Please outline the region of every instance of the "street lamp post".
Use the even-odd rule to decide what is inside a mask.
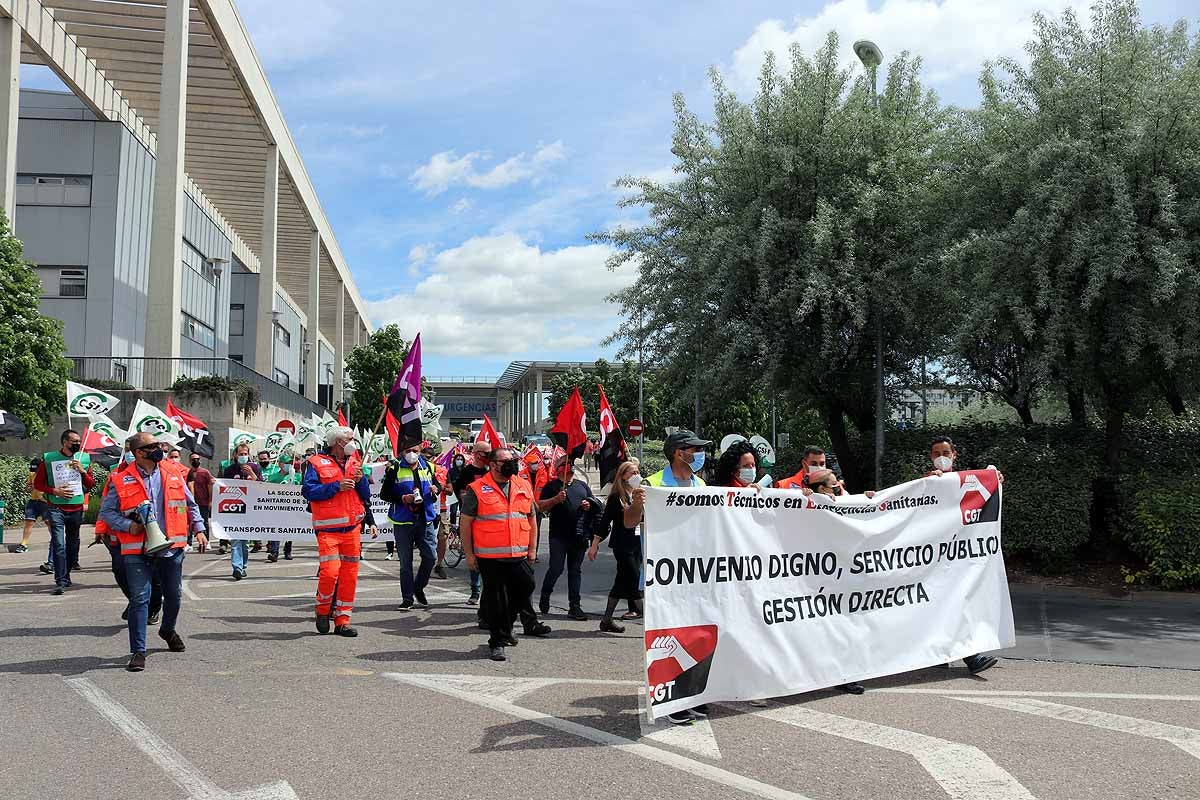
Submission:
[[[874,299],[875,303],[876,395],[875,434],[875,488],[882,486],[882,463],[885,445],[885,408],[883,362],[883,346],[882,305],[877,287]],[[854,43],[853,48],[857,57],[870,72],[871,80],[873,108],[877,117],[879,113],[879,100],[877,92],[877,71],[883,60],[883,53],[876,44],[868,40],[859,40]]]
[[[214,275],[214,284],[213,329],[214,336],[213,353],[215,375],[215,362],[218,357],[219,323],[219,315],[221,291],[220,282],[224,266],[229,260],[221,257],[211,257],[206,259]]]
[[[638,454],[639,462],[644,461],[644,449],[645,423],[643,405],[643,393],[644,389],[643,374],[643,333],[642,328],[643,314],[639,310],[638,334],[638,420],[642,422],[643,429],[638,438]]]
[[[271,312],[272,328],[271,335],[271,362],[272,374],[270,377],[274,382],[276,373],[276,344],[277,338],[276,329],[279,325],[279,321],[282,315],[280,310],[273,309]]]

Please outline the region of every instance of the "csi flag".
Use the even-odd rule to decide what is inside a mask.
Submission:
[[[10,412],[0,409],[0,439],[7,438],[12,438],[23,439],[27,437],[27,428],[23,421]]]
[[[435,404],[422,398],[419,406],[421,414],[422,429],[424,438],[429,441],[437,441],[441,436],[440,420],[444,411],[444,406]]]
[[[423,441],[421,410],[420,411],[422,366],[420,333],[414,339],[387,399],[387,409],[398,419],[400,426],[398,448],[402,449],[407,445]]]
[[[157,441],[175,443],[180,442],[181,427],[164,412],[156,407],[139,398],[128,431],[130,435],[141,432],[146,432],[154,435]]]
[[[94,462],[106,468],[110,468],[120,461],[123,451],[123,444],[99,431],[89,425],[83,434],[82,450],[90,455]]]
[[[245,444],[250,447],[253,452],[254,443],[260,438],[260,434],[231,427],[229,429],[229,448],[230,454],[234,453],[239,445]]]
[[[181,435],[181,442],[184,448],[190,452],[203,458],[210,459],[214,457],[214,448],[211,434],[206,423],[198,418],[174,406],[172,399],[168,398],[165,411],[167,416],[180,427]]]
[[[88,425],[91,430],[118,443],[123,444],[128,437],[129,433],[116,424],[106,415],[90,415],[88,418]]]
[[[119,403],[119,399],[99,390],[80,384],[67,381],[67,410],[68,416],[86,417],[90,415],[107,413]]]
[[[598,449],[600,478],[601,487],[611,483],[619,466],[626,459],[626,447],[621,430],[601,385],[597,384],[599,390],[600,414],[599,418],[600,440]]]
[[[560,410],[554,426],[551,430],[551,435],[555,442],[564,448],[569,457],[573,460],[583,456],[588,442],[586,431],[586,412],[578,388],[574,387],[572,395]]]

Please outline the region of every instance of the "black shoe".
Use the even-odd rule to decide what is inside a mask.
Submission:
[[[577,605],[575,606],[571,606],[568,612],[568,617],[573,620],[580,621],[587,621],[590,617]]]
[[[668,722],[674,725],[692,725],[694,717],[686,710],[672,713],[667,716]]]
[[[709,707],[707,704],[700,704],[687,711],[694,719],[704,719],[708,717]]]
[[[507,657],[503,647],[491,647],[489,655],[490,660],[495,661],[506,661]]]
[[[165,635],[160,631],[159,635],[163,640],[167,642],[168,648],[171,652],[184,652],[186,648],[185,644],[180,636],[177,632],[173,631],[169,634]]]
[[[845,693],[853,695],[861,695],[865,693],[865,687],[859,683],[855,682],[851,682],[836,686],[835,688]]]
[[[414,590],[414,596],[417,604],[424,607],[429,608],[429,603],[423,591],[421,590]]]
[[[405,598],[398,606],[400,610],[408,610],[412,608],[414,604],[414,600]]]
[[[77,561],[71,565],[71,571],[82,571],[83,569],[81,565]]]
[[[262,546],[260,544],[256,544],[251,547],[250,552],[255,553],[262,551]]]
[[[274,563],[278,561],[279,557],[278,553],[269,553],[266,560],[270,563]]]
[[[60,596],[65,594],[66,588],[62,586],[56,586],[52,593],[53,595]]]
[[[243,578],[241,571],[235,568],[232,572],[232,576],[235,581],[239,581]]]
[[[620,634],[625,632],[625,627],[615,622],[610,618],[605,618],[600,621],[599,630],[603,632],[614,633]]]
[[[161,615],[161,612],[153,612],[148,615],[147,623],[150,625],[154,625],[159,623]]]
[[[479,592],[472,592],[466,603],[471,606],[475,606],[479,604],[480,596]]]
[[[358,636],[357,630],[347,623],[342,625],[338,625],[335,629],[335,634],[341,636],[354,638]]]
[[[506,640],[506,646],[516,647],[519,643],[519,640],[513,636],[509,636]]]
[[[18,544],[13,550],[12,552],[17,553],[23,553],[28,552],[29,547],[23,544]]]
[[[53,568],[50,562],[45,562],[39,565],[39,570],[44,574],[53,574]]]
[[[316,629],[319,634],[328,634],[330,631],[331,617],[318,614],[315,619]]]
[[[444,580],[448,578],[443,565],[436,565],[433,571],[433,574],[435,578]]]
[[[542,596],[539,601],[539,609],[540,613],[544,615],[549,614],[550,610],[550,600],[548,597]]]
[[[477,626],[480,630],[485,631],[490,631],[490,626],[487,621],[480,617],[477,620]]]
[[[122,611],[121,618],[124,621],[128,621],[129,608],[128,604],[125,609]]]
[[[226,555],[230,552],[227,546],[223,544],[219,546],[217,553],[219,555]]]
[[[144,671],[146,663],[146,657],[145,653],[134,653],[131,657],[127,665],[126,670],[132,672],[137,672]]]
[[[292,554],[290,553],[285,553],[283,557],[285,561],[286,560],[292,560],[293,558]]]
[[[976,654],[963,659],[971,674],[976,675],[998,664],[998,658],[980,654]]]
[[[535,625],[524,628],[524,635],[529,636],[545,636],[551,633],[551,627],[543,623],[538,622]]]

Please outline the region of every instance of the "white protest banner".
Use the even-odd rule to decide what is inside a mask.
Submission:
[[[97,415],[106,414],[119,403],[119,399],[102,391],[75,382],[67,381],[67,405],[68,417]]]
[[[646,503],[645,619],[647,690],[651,718],[710,702],[783,696],[950,662],[969,655],[1009,647],[1015,643],[1013,618],[1001,547],[1001,493],[996,470],[954,472],[893,487],[874,496],[808,497],[794,490],[649,488]]]
[[[316,541],[311,525],[311,516],[299,485],[279,484],[255,481],[216,479],[214,489],[211,522],[215,538],[234,540],[289,540],[312,543]],[[378,498],[385,464],[373,464],[366,467],[371,473],[372,512],[376,521],[386,523],[388,504]],[[364,532],[360,539],[365,542],[372,541],[369,532]]]

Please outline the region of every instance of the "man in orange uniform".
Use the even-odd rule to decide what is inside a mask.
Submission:
[[[378,535],[370,507],[370,483],[362,468],[362,462],[351,428],[333,425],[325,434],[326,448],[307,459],[301,494],[309,501],[319,552],[319,568],[316,598],[316,629],[321,635],[329,632],[332,617],[335,634],[348,637],[359,635],[349,623],[356,592],[361,550],[361,531],[364,524],[370,527],[373,539]]]
[[[141,432],[130,437],[129,446],[136,458],[133,464],[110,476],[111,489],[101,503],[100,518],[117,536],[130,594],[128,623],[131,657],[126,669],[132,672],[144,671],[146,660],[146,631],[152,583],[156,576],[162,588],[163,610],[159,637],[166,641],[170,652],[183,652],[186,647],[176,628],[182,595],[182,569],[189,528],[194,531],[198,551],[203,553],[207,547],[203,519],[186,483],[186,468],[165,458],[165,453],[152,434]],[[169,543],[166,548],[149,554],[145,552],[147,532],[146,527],[153,518]]]
[[[506,661],[505,647],[518,644],[511,632],[516,617],[521,617],[525,635],[543,636],[551,632],[550,627],[538,621],[531,604],[531,596],[535,586],[532,563],[535,559],[533,490],[528,481],[518,476],[518,463],[514,452],[505,446],[491,451],[489,472],[472,483],[463,494],[460,529],[468,569],[480,571],[484,596],[480,609],[489,630],[490,658],[495,661]]]
[[[111,570],[120,589],[128,601],[131,597],[124,566],[120,543],[116,533],[106,524],[102,518],[98,517],[95,524],[95,542],[103,543],[110,554]],[[148,624],[153,625],[159,622],[162,604],[162,596],[159,582],[156,578],[152,583],[152,592],[149,604]],[[132,468],[135,456],[129,449],[132,438],[126,440],[122,460],[110,470],[110,476]],[[102,499],[107,496],[113,484],[111,480],[105,483],[102,492]],[[130,609],[128,603],[121,616],[127,622]]]

